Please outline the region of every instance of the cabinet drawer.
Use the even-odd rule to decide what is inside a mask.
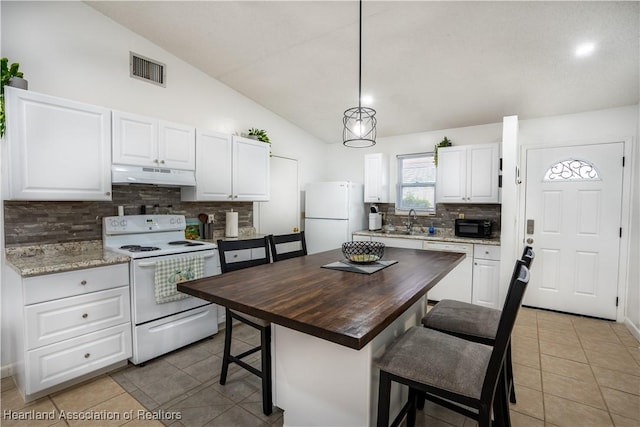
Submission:
[[[129,322],[124,324],[51,345],[32,350],[27,352],[26,376],[27,380],[25,394],[32,394],[80,376],[129,358],[132,353],[131,326]]]
[[[93,292],[123,286],[129,284],[129,263],[125,263],[92,268],[25,278],[23,282],[24,286],[24,305],[43,302],[66,297],[85,294]]]
[[[476,244],[474,247],[474,259],[480,259],[500,261],[500,246]]]
[[[25,307],[25,331],[28,350],[64,340],[130,321],[130,305],[129,286],[118,288],[36,304]]]
[[[423,249],[423,240],[414,239],[396,238],[391,238],[374,236],[370,239],[373,241],[377,241],[385,244],[385,246],[392,247],[414,249]]]

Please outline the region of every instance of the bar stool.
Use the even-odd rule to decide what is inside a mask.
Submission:
[[[422,324],[427,328],[435,330],[471,341],[492,346],[495,342],[501,311],[491,308],[454,300],[445,300],[437,303],[422,319]],[[506,365],[506,374],[510,399],[511,403],[516,403],[516,397],[513,376],[511,346],[509,341],[507,348]],[[528,246],[524,248],[521,260],[528,269],[531,265],[535,256],[532,247]]]
[[[492,347],[419,326],[413,327],[393,342],[376,363],[380,371],[377,427],[387,427],[389,422],[391,382],[394,381],[409,386],[409,399],[393,422],[393,426],[399,425],[406,413],[408,427],[415,426],[416,410],[419,396],[478,421],[480,427],[492,426],[492,411],[495,424],[502,427],[511,425],[508,407],[504,361],[511,334],[529,279],[529,271],[524,262],[518,260],[515,265],[504,307],[500,317],[495,341]]]
[[[268,321],[227,308],[225,308],[225,341],[222,368],[219,383],[225,385],[227,378],[229,363],[235,363],[245,369],[261,378],[262,386],[263,410],[264,415],[269,415],[273,412],[271,357],[270,345],[271,341],[271,327]],[[221,269],[223,274],[228,272],[270,263],[269,245],[267,237],[254,239],[228,241],[218,240],[217,242],[220,259]],[[260,331],[261,339],[261,344],[238,355],[231,355],[231,348],[233,325],[234,319]],[[261,355],[261,369],[258,370],[241,359],[259,351]],[[264,249],[264,256],[255,257],[256,250]]]

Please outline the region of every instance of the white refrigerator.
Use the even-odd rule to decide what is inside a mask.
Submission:
[[[367,216],[365,210],[363,185],[345,181],[343,182],[320,182],[307,184],[305,191],[305,236],[307,248],[309,254],[340,248],[344,242],[351,241],[353,232],[367,229]]]

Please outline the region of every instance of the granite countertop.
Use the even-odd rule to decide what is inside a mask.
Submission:
[[[412,234],[402,234],[395,232],[388,232],[381,230],[377,231],[363,230],[352,233],[355,235],[375,237],[397,238],[420,240],[426,241],[458,243],[491,245],[500,246],[500,238],[499,234],[489,238],[468,238],[455,236],[453,229],[436,229],[436,232],[432,235],[421,230],[412,232]]]
[[[48,244],[20,247],[9,247],[5,248],[7,263],[19,274],[23,277],[29,277],[41,275],[123,263],[130,262],[129,257],[103,248],[101,240],[95,240],[57,244]]]

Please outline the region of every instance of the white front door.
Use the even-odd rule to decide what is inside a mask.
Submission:
[[[526,153],[526,205],[525,240],[534,247],[536,256],[532,269],[532,278],[525,295],[523,304],[531,306],[610,319],[616,318],[623,173],[622,163],[624,143],[609,143],[605,144],[528,149]]]

